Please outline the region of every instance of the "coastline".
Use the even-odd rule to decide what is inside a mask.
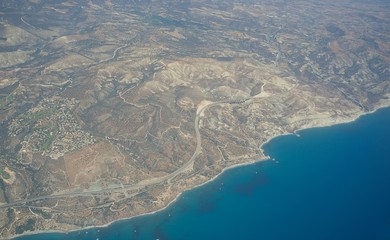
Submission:
[[[332,118],[321,119],[321,122],[317,122],[306,125],[303,127],[292,132],[287,132],[273,135],[263,143],[260,145],[259,149],[261,153],[264,157],[259,159],[237,164],[230,165],[230,166],[223,168],[221,172],[206,181],[205,182],[182,191],[171,201],[161,208],[153,211],[140,214],[126,218],[121,218],[107,223],[102,225],[95,225],[71,229],[72,230],[56,230],[34,231],[27,232],[6,238],[0,237],[0,240],[6,240],[17,239],[21,237],[33,235],[46,234],[68,234],[74,232],[83,231],[87,231],[96,228],[96,229],[109,227],[111,225],[123,221],[127,221],[139,217],[150,215],[159,212],[163,211],[169,207],[177,201],[181,197],[183,193],[202,186],[211,182],[216,179],[226,171],[238,167],[245,166],[264,161],[272,160],[270,157],[264,154],[264,145],[276,138],[289,135],[295,135],[299,136],[299,132],[305,130],[319,128],[329,127],[342,124],[347,124],[353,122],[366,115],[372,114],[381,109],[389,108],[390,104],[379,104],[377,107],[370,111],[366,112],[358,112],[354,115],[349,117],[339,118],[336,119]]]

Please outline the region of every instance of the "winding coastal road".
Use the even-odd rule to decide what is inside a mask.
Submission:
[[[202,106],[198,107],[194,122],[194,126],[196,141],[196,147],[194,152],[190,159],[183,165],[179,168],[173,172],[167,175],[162,177],[144,180],[135,184],[130,185],[114,186],[97,190],[91,190],[79,192],[72,192],[49,195],[32,198],[28,199],[24,199],[0,205],[0,209],[12,207],[28,207],[27,203],[30,203],[50,199],[56,199],[68,197],[85,196],[96,194],[111,192],[122,191],[128,191],[130,190],[139,191],[149,186],[161,184],[166,183],[170,184],[172,180],[179,174],[193,169],[193,165],[196,159],[202,152],[202,141],[200,132],[199,127],[200,120],[204,112],[209,108],[213,106],[228,104],[240,104],[251,101],[255,96],[249,98],[241,100],[235,100],[216,102],[208,102]]]

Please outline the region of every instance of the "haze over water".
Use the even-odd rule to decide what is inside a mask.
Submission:
[[[353,239],[390,240],[390,107],[363,117],[352,123],[323,128],[305,130],[300,132],[301,137],[291,135],[276,138],[265,146],[266,153],[277,160],[259,163],[229,170],[211,183],[184,193],[179,200],[166,209],[158,213],[112,224],[110,227],[85,230],[68,234],[42,234],[23,237],[18,239],[39,240],[80,239],[84,240],[174,239],[297,239],[301,240],[324,239]]]

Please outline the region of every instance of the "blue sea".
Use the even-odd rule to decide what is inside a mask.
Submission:
[[[161,212],[115,223],[105,228],[98,228],[63,234],[41,234],[22,237],[17,240],[87,240],[186,239],[247,239],[284,240],[288,239],[305,240],[390,240],[390,107],[362,117],[355,122],[329,127],[304,130],[299,132],[300,137],[293,135],[277,137],[265,145],[265,151],[276,161],[268,161],[229,170],[210,183],[182,194],[179,200]]]

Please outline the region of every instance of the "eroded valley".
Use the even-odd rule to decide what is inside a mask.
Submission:
[[[0,3],[0,134],[0,184],[0,236],[4,238],[28,232],[51,230],[67,231],[110,222],[162,209],[175,199],[180,193],[208,181],[229,167],[267,159],[260,147],[273,137],[306,128],[324,126],[350,121],[363,114],[390,105],[390,31],[389,4],[385,2],[343,1],[254,1],[140,1],[32,1],[9,1]]]

